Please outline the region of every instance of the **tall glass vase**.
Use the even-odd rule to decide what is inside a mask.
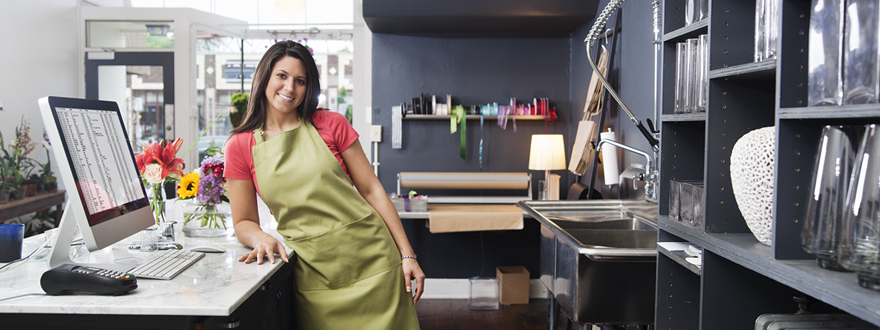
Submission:
[[[153,213],[156,224],[161,224],[165,223],[165,207],[166,197],[164,189],[164,182],[160,183],[150,183],[150,203],[151,209]]]

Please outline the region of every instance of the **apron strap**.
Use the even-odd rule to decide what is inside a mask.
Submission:
[[[258,128],[253,131],[253,133],[254,137],[257,145],[258,144],[265,142],[263,140],[262,129],[260,128]]]

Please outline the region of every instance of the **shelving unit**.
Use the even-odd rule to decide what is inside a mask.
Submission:
[[[674,254],[662,252],[658,255],[656,329],[753,329],[755,319],[764,313],[795,313],[798,307],[791,297],[805,295],[817,300],[809,308],[814,312],[845,312],[880,326],[880,293],[857,286],[856,275],[820,269],[814,257],[802,251],[800,239],[814,158],[822,126],[832,124],[861,124],[880,121],[880,105],[825,107],[807,107],[807,75],[810,8],[812,2],[803,0],[782,0],[780,37],[777,59],[753,64],[755,1],[710,0],[710,17],[704,21],[684,27],[684,0],[664,1],[663,72],[663,86],[674,86],[675,43],[703,33],[710,34],[709,108],[705,114],[673,114],[673,88],[662,89],[661,140],[661,194],[658,241],[691,242],[704,248],[702,272],[696,273]],[[763,245],[754,238],[737,207],[729,176],[729,158],[734,145],[745,133],[774,124],[777,129],[773,246]],[[702,180],[705,187],[704,225],[696,228],[668,217],[668,180]]]

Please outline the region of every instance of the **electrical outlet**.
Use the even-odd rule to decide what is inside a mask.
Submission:
[[[370,141],[373,142],[381,142],[382,138],[382,126],[380,125],[371,125],[370,132]]]

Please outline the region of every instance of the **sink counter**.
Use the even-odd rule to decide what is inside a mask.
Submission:
[[[657,244],[657,205],[641,201],[613,200],[591,200],[587,201],[522,201],[517,205],[541,224],[540,279],[559,305],[574,322],[581,324],[652,324],[654,320],[654,302]]]

